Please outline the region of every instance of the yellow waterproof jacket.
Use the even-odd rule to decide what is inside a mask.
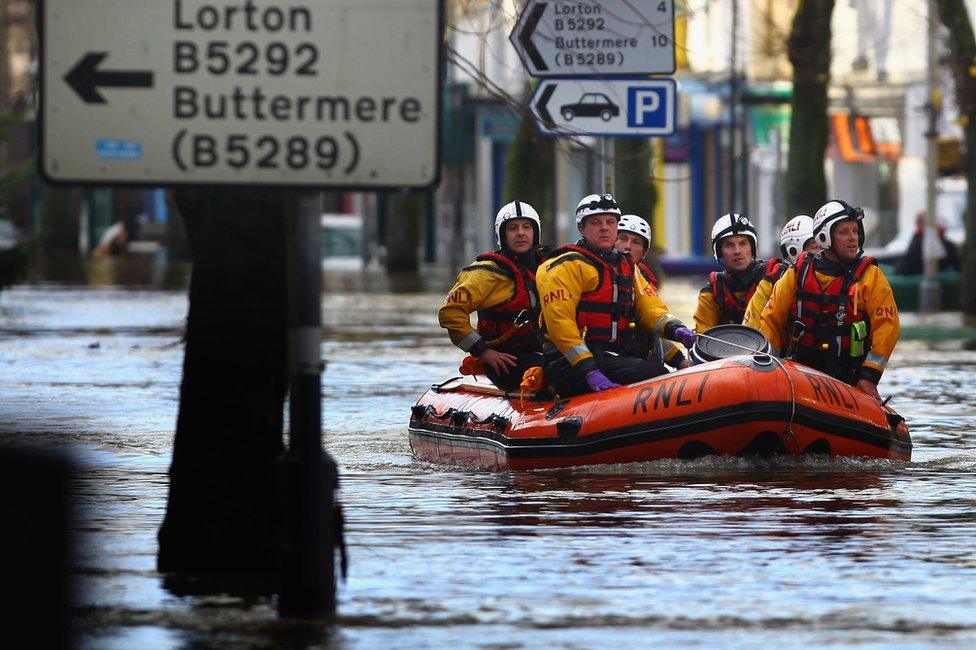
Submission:
[[[537,289],[542,303],[542,312],[548,338],[572,365],[576,366],[593,356],[584,341],[577,323],[577,307],[582,295],[597,289],[600,277],[594,266],[580,258],[579,253],[567,252],[547,261],[539,267],[536,278]],[[637,320],[640,326],[660,336],[671,339],[675,330],[684,325],[669,310],[667,306],[639,272],[634,274],[634,300]]]
[[[723,311],[721,305],[716,301],[713,293],[710,284],[706,284],[699,292],[697,307],[693,317],[695,322],[695,329],[696,333],[702,333],[715,326],[728,323],[724,320]],[[741,300],[747,294],[748,290],[741,291],[733,291],[732,294],[737,300]]]
[[[497,306],[509,301],[514,297],[516,289],[515,281],[506,275],[498,265],[491,261],[476,261],[471,265],[462,269],[438,313],[439,324],[448,331],[451,341],[462,350],[477,355],[484,351],[487,346],[480,335],[471,324],[470,314],[480,309],[485,309]]]
[[[867,267],[857,285],[855,296],[858,311],[863,312],[869,322],[871,347],[867,352],[861,371],[861,376],[877,383],[881,377],[900,335],[900,321],[892,289],[883,272],[875,264]],[[782,352],[787,345],[792,326],[790,321],[791,309],[797,302],[797,285],[796,268],[790,267],[773,287],[772,296],[761,314],[760,331],[765,335],[774,351]],[[814,270],[815,276],[821,287],[825,287],[837,277]]]
[[[742,324],[758,330],[760,327],[761,316],[765,306],[772,294],[773,284],[769,278],[764,277],[757,285],[755,291],[747,306]]]

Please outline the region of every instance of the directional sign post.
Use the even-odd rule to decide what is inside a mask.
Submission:
[[[510,36],[512,42],[530,75],[543,77],[651,74],[655,73],[672,74],[675,69],[674,38],[674,0],[529,0]]]
[[[232,184],[355,188],[426,187],[437,181],[443,0],[424,0],[378,5],[355,0],[62,0],[39,2],[41,56],[40,128],[42,173],[51,181],[78,184]]]
[[[541,82],[530,100],[530,107],[537,120],[537,127],[543,134],[556,136],[589,135],[625,137],[666,136],[672,134],[675,126],[676,100],[675,80],[667,78],[596,79],[581,78],[577,79],[552,79]]]

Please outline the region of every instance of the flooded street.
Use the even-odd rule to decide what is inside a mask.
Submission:
[[[409,408],[430,385],[455,374],[461,355],[437,325],[436,310],[448,285],[425,292],[390,293],[385,282],[373,283],[378,293],[354,292],[357,282],[329,279],[323,302],[323,409],[325,446],[339,464],[350,560],[349,580],[339,586],[338,623],[334,626],[279,621],[273,599],[177,595],[155,570],[156,535],[165,510],[168,470],[179,397],[187,300],[186,290],[52,284],[18,286],[0,294],[0,431],[4,442],[69,449],[78,463],[77,508],[71,524],[78,546],[70,568],[76,587],[72,634],[82,648],[283,647],[390,648],[481,647],[485,648],[712,647],[802,646],[829,647],[976,646],[976,405],[976,345],[951,315],[940,315],[941,336],[920,338],[930,324],[912,314],[903,319],[904,334],[879,389],[908,422],[915,447],[911,463],[826,458],[757,460],[723,458],[515,473],[464,471],[412,461],[407,435]],[[661,291],[677,315],[690,323],[698,283],[675,279]]]

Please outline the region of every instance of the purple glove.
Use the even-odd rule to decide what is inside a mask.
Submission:
[[[674,339],[681,343],[687,350],[691,350],[696,340],[696,335],[689,329],[685,327],[678,327],[674,333]]]
[[[620,386],[610,380],[599,370],[594,370],[587,373],[585,377],[587,383],[591,390],[595,392],[599,392]]]

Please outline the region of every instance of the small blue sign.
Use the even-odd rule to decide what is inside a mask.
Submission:
[[[629,86],[627,90],[628,109],[627,114],[627,127],[656,128],[665,128],[668,124],[668,114],[669,103],[667,99],[665,87],[657,86]]]
[[[104,139],[98,139],[95,143],[98,158],[102,160],[114,160],[137,161],[141,159],[142,155],[142,146],[139,142],[128,140]]]
[[[558,137],[581,135],[646,138],[667,136],[673,133],[676,125],[677,87],[675,80],[670,78],[600,78],[579,77],[563,79],[544,79],[538,85],[530,101],[530,107],[534,115],[537,129],[545,135]]]

